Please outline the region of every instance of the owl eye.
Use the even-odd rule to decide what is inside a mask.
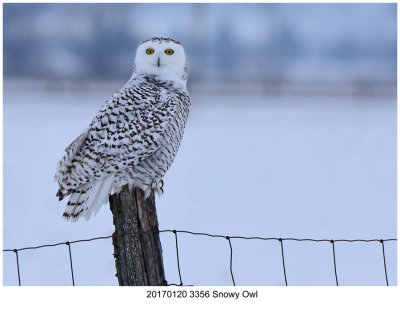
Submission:
[[[171,55],[175,52],[171,49],[166,49],[165,52],[167,55]]]
[[[154,49],[150,48],[148,48],[147,50],[146,48],[146,52],[149,56],[150,55],[154,53]]]

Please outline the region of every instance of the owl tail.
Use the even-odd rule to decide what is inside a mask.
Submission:
[[[71,220],[71,222],[76,222],[80,217],[84,216],[87,221],[90,217],[96,215],[103,204],[108,201],[108,196],[113,190],[114,179],[114,175],[109,175],[100,179],[83,185],[75,190],[71,195],[66,207],[63,217],[67,220]]]

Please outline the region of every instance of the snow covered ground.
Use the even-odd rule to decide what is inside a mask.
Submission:
[[[192,93],[193,106],[183,141],[175,161],[165,178],[165,194],[156,201],[161,229],[178,229],[227,235],[311,238],[396,238],[396,102],[394,98],[315,97],[311,98],[217,95]],[[94,219],[71,224],[60,219],[67,200],[59,203],[55,195],[57,187],[53,180],[55,167],[65,148],[89,123],[100,106],[111,94],[109,89],[90,92],[18,92],[4,90],[4,177],[3,248],[14,248],[109,235],[113,232],[112,215],[106,205]],[[229,258],[230,251],[227,240],[190,235],[178,234],[183,284],[204,285],[230,285]],[[237,285],[284,285],[279,241],[234,240],[233,245],[233,270]],[[335,285],[331,244],[286,241],[284,245],[288,285]],[[339,285],[385,285],[381,243],[335,243]],[[22,285],[71,285],[67,245],[19,252]],[[71,245],[76,285],[116,285],[111,239]],[[179,284],[173,234],[162,233],[162,242],[167,281]],[[3,285],[18,285],[14,253],[5,252],[3,256],[4,268]],[[385,244],[389,284],[396,285],[396,241]]]

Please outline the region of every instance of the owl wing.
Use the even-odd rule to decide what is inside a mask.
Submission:
[[[153,84],[143,84],[127,88],[113,95],[99,111],[86,131],[67,147],[66,154],[59,162],[56,178],[60,186],[58,197],[62,198],[80,185],[90,182],[98,178],[117,171],[127,165],[135,165],[158,149],[163,133],[171,119],[172,112],[178,103],[173,93],[168,93]]]

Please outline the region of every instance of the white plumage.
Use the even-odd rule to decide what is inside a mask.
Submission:
[[[71,194],[63,217],[75,221],[83,215],[88,219],[97,213],[100,208],[107,201],[109,193],[118,192],[124,184],[142,189],[148,196],[153,189],[160,194],[162,189],[164,175],[172,163],[180,145],[189,112],[190,101],[186,86],[188,71],[187,59],[183,48],[179,42],[168,38],[152,38],[145,41],[138,47],[132,76],[123,88],[109,99],[98,112],[87,129],[65,149],[66,154],[58,163],[55,178],[59,186],[57,194],[60,200]]]

